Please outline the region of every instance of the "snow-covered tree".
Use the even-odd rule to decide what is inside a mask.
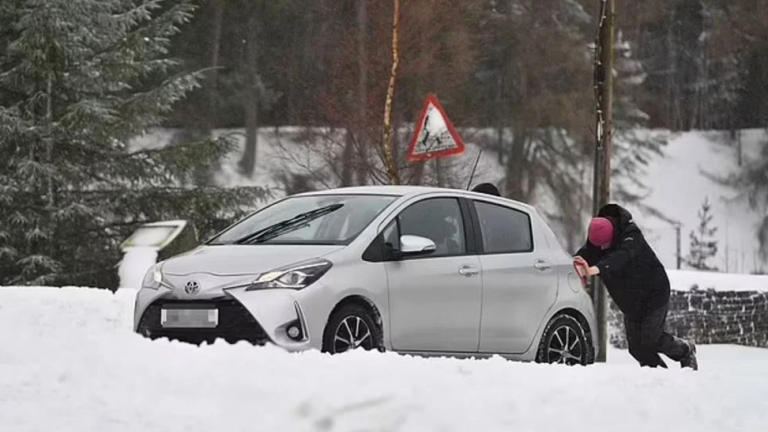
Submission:
[[[194,6],[184,0],[165,3],[159,0],[3,0],[0,11],[0,284],[90,284],[113,285],[120,256],[118,244],[141,222],[172,218],[191,219],[204,236],[212,228],[209,221],[236,215],[243,203],[252,208],[261,189],[185,188],[182,179],[223,156],[234,146],[226,139],[152,149],[133,150],[129,146],[130,139],[162,123],[164,115],[198,84],[199,74],[184,71],[178,61],[166,57],[169,40],[189,18]]]
[[[715,257],[718,251],[718,242],[714,237],[718,228],[712,225],[713,216],[711,213],[711,206],[707,197],[698,212],[699,222],[698,227],[690,232],[690,248],[686,263],[691,267],[698,270],[713,271],[718,271],[717,267],[709,264],[709,260]]]
[[[616,180],[612,192],[615,200],[640,205],[647,191],[645,184],[645,170],[653,158],[663,156],[663,149],[668,140],[668,134],[657,130],[646,129],[650,116],[640,108],[636,102],[638,93],[648,77],[642,62],[635,57],[632,42],[623,37],[623,32],[618,30],[615,49],[615,96],[614,125],[615,129],[614,142],[615,147],[612,164],[613,176]]]
[[[759,254],[761,259],[768,260],[768,137],[760,143],[760,148],[753,158],[748,159],[739,171],[723,178],[718,178],[709,174],[721,183],[731,186],[740,193],[740,197],[745,198],[752,210],[764,215],[756,233],[760,245]],[[765,133],[768,135],[768,128]]]

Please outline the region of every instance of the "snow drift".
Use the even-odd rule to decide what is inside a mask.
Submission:
[[[430,359],[377,353],[355,352],[333,357],[316,352],[289,354],[277,348],[219,344],[201,347],[163,341],[149,341],[131,333],[130,325],[135,291],[128,289],[113,294],[102,290],[75,288],[0,288],[0,430],[4,432],[36,432],[53,429],[61,432],[332,431],[587,431],[762,431],[768,418],[768,401],[763,394],[768,385],[768,350],[723,346],[700,346],[701,371],[639,369],[624,351],[611,350],[608,363],[583,368],[509,362],[498,358],[483,360]]]
[[[158,254],[157,248],[151,247],[132,247],[127,249],[124,253],[123,259],[120,263],[118,272],[120,280],[120,288],[128,288],[137,289],[141,287],[143,278],[147,271],[156,263]]]

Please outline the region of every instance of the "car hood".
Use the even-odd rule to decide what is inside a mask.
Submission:
[[[188,253],[166,260],[162,270],[163,274],[171,276],[185,276],[202,273],[218,276],[243,276],[257,274],[302,261],[327,255],[343,248],[343,246],[285,245],[217,245],[215,246],[202,246]]]

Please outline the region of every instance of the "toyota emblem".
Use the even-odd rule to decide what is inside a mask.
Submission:
[[[199,291],[200,287],[198,282],[196,281],[188,281],[185,285],[184,290],[187,294],[192,295],[196,295]]]

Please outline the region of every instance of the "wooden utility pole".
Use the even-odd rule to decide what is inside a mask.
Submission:
[[[610,188],[612,141],[614,45],[615,0],[599,0],[599,31],[595,46],[595,71],[596,119],[596,144],[594,164],[593,214],[597,214],[600,208],[609,203],[610,195]],[[606,362],[607,340],[607,301],[606,290],[599,278],[594,278],[593,288],[593,298],[597,314],[598,328],[599,353],[595,360],[599,362]]]
[[[386,98],[384,117],[384,132],[383,141],[385,162],[391,184],[395,185],[399,184],[398,174],[393,155],[392,142],[392,108],[399,61],[399,45],[400,5],[400,0],[394,0],[394,13],[392,31],[392,64],[390,78]]]

